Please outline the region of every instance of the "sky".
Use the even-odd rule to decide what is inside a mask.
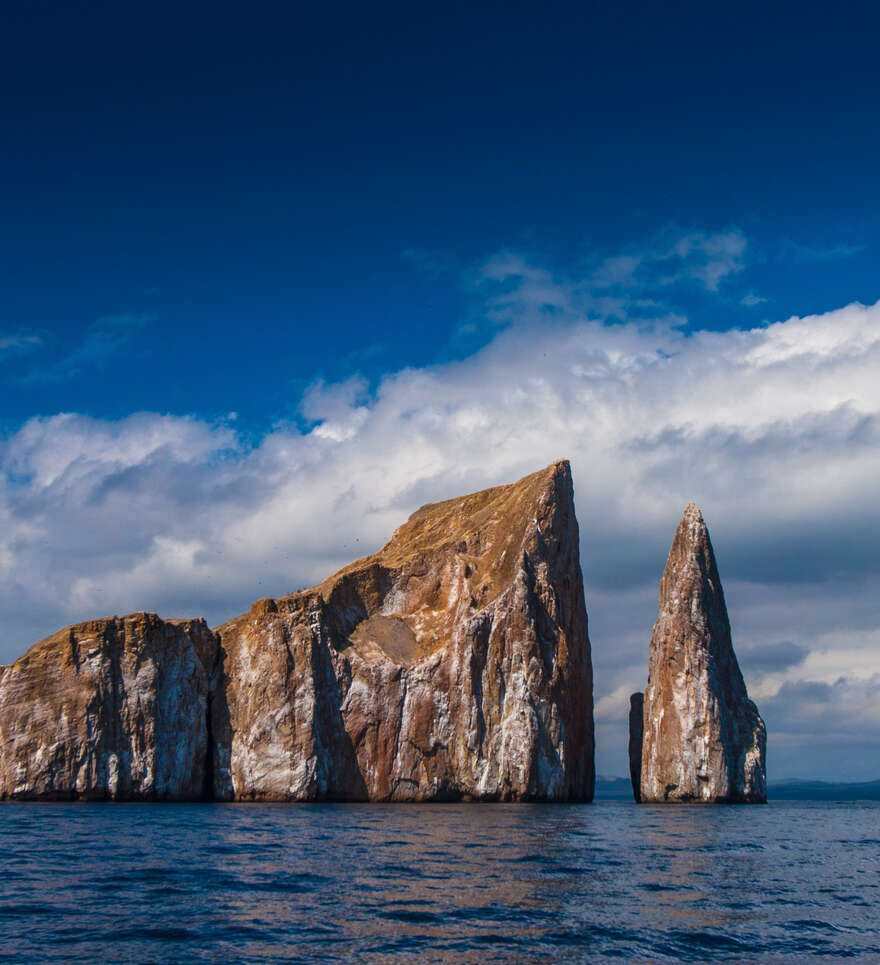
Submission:
[[[768,776],[860,780],[880,776],[880,280],[879,15],[869,3],[748,5],[540,3],[405,5],[58,4],[26,1],[0,13],[0,274],[0,661],[11,661],[36,639],[78,619],[142,609],[221,622],[260,598],[311,584],[354,557],[376,549],[422,503],[513,480],[558,458],[572,459],[596,680],[597,770],[624,775],[628,694],[644,687],[660,574],[683,506],[696,499],[710,527],[730,608],[735,646],[751,693],[768,723]]]

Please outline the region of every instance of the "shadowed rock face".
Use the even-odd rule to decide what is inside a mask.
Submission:
[[[757,803],[766,801],[765,755],[766,731],[755,705],[749,698],[733,649],[727,610],[709,534],[698,508],[692,502],[686,509],[675,536],[661,582],[658,618],[651,637],[648,685],[644,695],[643,737],[640,774],[641,801],[646,802],[679,801]]]
[[[149,613],[83,623],[40,642],[11,666],[0,668],[0,797],[149,799],[342,800],[591,800],[593,791],[592,675],[570,470],[564,461],[509,485],[421,508],[378,553],[347,566],[319,586],[278,600],[266,599],[212,633],[202,621],[163,621]]]
[[[225,796],[265,800],[360,799],[404,801],[458,799],[539,800],[590,800],[593,793],[592,673],[569,464],[558,463],[515,484],[424,507],[410,518],[379,553],[351,564],[315,588],[280,600],[260,600],[249,613],[220,627],[229,717],[230,782]]]
[[[198,798],[211,791],[205,781],[216,771],[211,744],[210,695],[218,652],[215,638],[202,620],[163,621],[153,614],[140,613],[121,618],[101,619],[73,626],[38,643],[13,665],[0,668],[0,798],[175,800]]]
[[[632,694],[630,699],[628,752],[631,782],[635,801],[639,803],[641,799],[641,763],[643,740],[644,694],[640,692]]]

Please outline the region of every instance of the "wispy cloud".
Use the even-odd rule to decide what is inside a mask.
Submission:
[[[0,335],[0,358],[8,354],[19,354],[35,350],[43,344],[42,338],[38,336],[30,334],[16,334],[12,335]]]
[[[755,293],[750,291],[740,299],[740,304],[746,307],[755,307],[759,305],[767,303],[770,300],[766,297],[760,296]]]
[[[679,324],[686,320],[677,317],[673,302],[680,288],[716,293],[728,279],[745,269],[748,243],[744,232],[734,227],[719,232],[693,231],[670,228],[637,245],[599,259],[588,259],[588,267],[576,275],[554,272],[542,265],[540,260],[518,251],[501,251],[486,261],[476,277],[475,286],[488,300],[488,315],[497,323],[506,323],[526,317],[565,320],[587,317],[591,319],[625,321],[637,319]]]
[[[665,253],[661,250],[656,256],[657,263],[669,263],[673,268],[672,274],[664,276],[663,283],[667,284],[689,279],[699,282],[709,291],[717,291],[721,282],[727,277],[744,269],[744,255],[747,245],[746,237],[739,229],[733,228],[726,231],[709,234],[705,232],[690,232],[679,238]]]
[[[88,328],[80,342],[68,354],[53,362],[32,369],[19,378],[26,382],[58,382],[75,377],[85,370],[100,367],[129,348],[138,332],[156,317],[149,314],[120,314],[100,318]]]
[[[825,245],[806,245],[790,240],[784,240],[780,248],[780,258],[785,261],[797,263],[804,263],[848,258],[856,255],[865,250],[865,246],[861,244],[841,243]]]
[[[669,228],[660,233],[643,245],[605,258],[598,267],[585,281],[593,288],[642,289],[691,282],[712,292],[717,291],[722,281],[745,268],[746,237],[740,229],[734,227],[719,232],[691,231]]]

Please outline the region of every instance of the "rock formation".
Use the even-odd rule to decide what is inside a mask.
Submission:
[[[153,614],[141,613],[78,624],[37,643],[13,665],[0,668],[0,798],[177,800],[199,798],[212,792],[206,781],[214,772],[210,697],[218,654],[215,637],[202,620],[163,621]]]
[[[648,685],[644,695],[643,730],[640,775],[641,802],[707,802],[760,803],[766,800],[765,755],[766,729],[754,703],[749,698],[733,649],[725,600],[708,531],[698,508],[692,502],[686,509],[677,530],[660,585],[659,614],[651,637]]]
[[[421,508],[378,553],[347,566],[313,589],[255,603],[249,612],[210,632],[202,621],[165,621],[145,613],[77,625],[37,644],[13,665],[0,669],[0,797],[218,798],[243,800],[590,800],[594,790],[592,676],[570,468],[564,461],[512,484]]]
[[[640,692],[631,695],[629,717],[629,735],[628,750],[630,775],[634,799],[639,804],[641,800],[641,761],[643,741],[644,694]]]
[[[398,800],[488,799],[493,800],[591,800],[593,790],[592,673],[569,464],[559,463],[513,484],[421,508],[401,527],[381,551],[346,567],[315,588],[280,600],[260,600],[247,614],[220,627],[229,715],[230,785],[225,792],[236,798],[271,800],[345,799]]]

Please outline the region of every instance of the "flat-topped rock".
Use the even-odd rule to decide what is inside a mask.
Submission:
[[[217,666],[217,640],[202,620],[163,621],[154,614],[138,613],[123,617],[113,617],[76,624],[36,644],[15,663],[0,670],[0,798],[181,800],[212,796],[213,775],[222,768],[213,746],[210,695]]]

